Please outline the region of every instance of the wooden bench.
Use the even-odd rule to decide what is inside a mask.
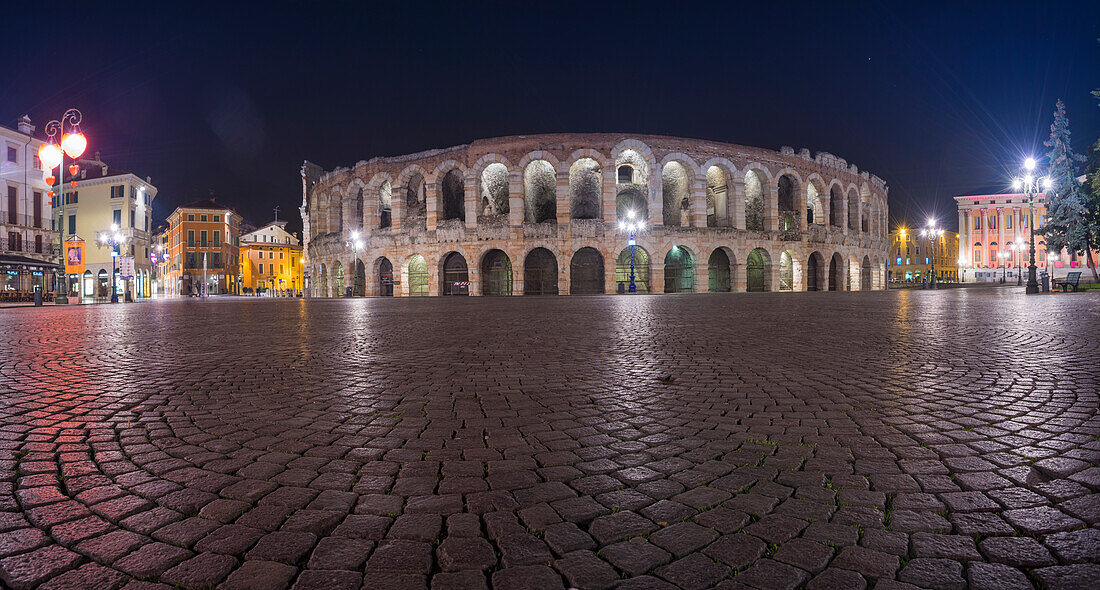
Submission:
[[[1055,281],[1052,283],[1056,286],[1061,286],[1061,291],[1066,292],[1071,285],[1074,292],[1078,292],[1079,280],[1082,273],[1080,272],[1069,272],[1063,281]]]

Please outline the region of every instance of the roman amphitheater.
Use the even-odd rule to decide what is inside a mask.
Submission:
[[[307,161],[302,167],[304,232],[308,293],[313,296],[532,295],[622,293],[629,291],[631,260],[628,219],[638,226],[634,251],[635,281],[638,293],[871,290],[884,288],[887,241],[887,188],[883,180],[831,154],[783,147],[780,151],[685,138],[612,134],[556,134],[502,137],[396,157],[380,157],[328,172]]]

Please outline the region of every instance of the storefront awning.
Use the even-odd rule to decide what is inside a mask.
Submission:
[[[0,269],[7,270],[20,270],[56,272],[59,267],[56,263],[49,262],[25,256],[10,254],[4,254],[0,253]]]

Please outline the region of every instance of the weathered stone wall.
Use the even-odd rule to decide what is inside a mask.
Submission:
[[[745,267],[751,251],[758,249],[765,261],[766,290],[779,290],[781,276],[793,278],[792,290],[884,288],[888,190],[883,180],[835,156],[784,147],[780,151],[682,138],[609,134],[556,134],[485,139],[466,145],[396,157],[377,158],[304,179],[303,218],[306,228],[307,266],[314,296],[343,295],[350,286],[356,295],[383,294],[387,284],[377,274],[386,259],[393,266],[393,294],[408,295],[426,280],[428,294],[440,294],[444,258],[453,251],[465,257],[472,296],[501,286],[499,258],[492,286],[482,278],[483,256],[495,249],[507,254],[512,271],[510,294],[523,294],[526,257],[534,248],[546,248],[557,260],[558,293],[569,294],[572,254],[587,246],[602,254],[605,293],[617,291],[616,261],[628,242],[618,223],[633,208],[646,224],[636,242],[649,256],[650,292],[664,292],[664,261],[674,247],[679,263],[686,249],[695,267],[686,271],[680,263],[671,271],[698,291],[708,291],[728,272],[732,291],[742,291],[756,284]],[[427,276],[414,270],[410,285],[409,262],[416,255],[427,261]],[[708,263],[719,248],[729,258],[728,270]],[[779,199],[781,182],[786,203],[796,215],[781,215]],[[790,268],[780,268],[784,252],[790,253]],[[623,179],[618,173],[618,165],[632,166]],[[393,194],[389,212],[378,205]],[[816,268],[816,282],[804,269]],[[362,215],[356,203],[363,194]],[[752,218],[763,220],[753,229]],[[815,210],[808,220],[807,205]]]

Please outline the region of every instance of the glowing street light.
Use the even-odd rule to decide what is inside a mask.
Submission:
[[[619,230],[629,234],[628,245],[630,249],[630,280],[628,289],[628,293],[635,294],[637,291],[635,269],[635,259],[634,252],[636,244],[636,237],[637,233],[643,230],[645,226],[644,222],[640,220],[634,222],[635,214],[634,210],[630,209],[626,213],[628,221],[619,223]]]
[[[50,121],[46,126],[47,141],[39,148],[38,155],[50,187],[48,195],[54,207],[60,207],[62,213],[59,225],[57,284],[54,304],[68,304],[68,277],[65,273],[64,252],[65,219],[64,212],[64,159],[66,155],[73,160],[78,159],[87,148],[87,138],[80,130],[82,115],[78,109],[67,109],[59,120]],[[58,195],[54,200],[53,187],[54,178],[52,172],[54,168],[60,168],[58,176]],[[74,163],[69,169],[71,181],[75,189],[75,177],[79,169]],[[64,130],[66,125],[70,125],[68,131]]]
[[[934,219],[930,218],[926,227],[921,230],[921,237],[928,238],[932,248],[930,279],[929,284],[932,289],[936,289],[936,273],[935,269],[936,253],[936,240],[942,236],[945,231],[941,228],[937,228]]]
[[[355,253],[355,259],[358,263],[358,253],[365,248],[365,242],[361,238],[360,231],[351,231],[350,238],[346,243],[346,247],[351,248]],[[357,296],[355,292],[355,286],[357,282],[358,274],[357,267],[352,278],[350,288],[351,296],[353,297]]]
[[[1012,185],[1015,190],[1022,190],[1028,198],[1029,208],[1029,277],[1024,291],[1028,294],[1034,294],[1039,292],[1035,259],[1035,219],[1034,198],[1040,191],[1041,186],[1043,191],[1050,190],[1053,185],[1052,180],[1049,176],[1036,178],[1031,172],[1036,169],[1037,164],[1034,158],[1030,157],[1024,160],[1023,167],[1027,171],[1022,178],[1018,177],[1014,179]]]
[[[120,232],[119,225],[113,223],[110,227],[110,231],[100,233],[99,240],[101,246],[111,248],[112,271],[111,276],[111,303],[118,303],[118,298],[116,280],[116,259],[121,255],[120,248],[127,240],[126,236]]]

